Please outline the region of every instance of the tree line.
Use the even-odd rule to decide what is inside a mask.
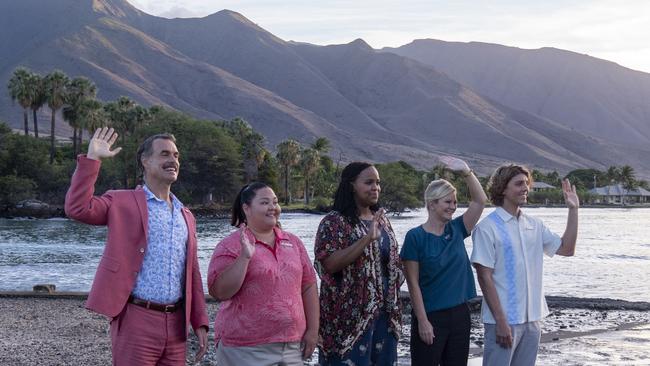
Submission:
[[[23,108],[24,136],[13,134],[6,124],[0,124],[0,205],[7,206],[29,198],[34,198],[54,204],[61,204],[74,169],[76,156],[88,147],[83,133],[91,134],[97,127],[110,126],[116,129],[120,135],[118,145],[124,149],[116,158],[104,162],[96,187],[97,193],[110,189],[131,188],[141,182],[135,159],[137,147],[145,137],[156,133],[167,132],[174,134],[182,156],[180,180],[174,185],[174,193],[189,204],[215,203],[226,206],[244,183],[259,179],[272,186],[287,204],[299,196],[308,206],[314,199],[323,206],[327,205],[335,187],[338,168],[329,157],[330,142],[325,138],[319,138],[306,147],[291,138],[276,145],[277,155],[265,148],[265,138],[240,117],[229,121],[202,120],[158,106],[144,107],[127,97],[121,97],[114,101],[104,102],[97,100],[97,87],[90,79],[83,77],[71,78],[59,70],[43,76],[24,68],[17,68],[7,84],[10,97]],[[39,134],[37,111],[47,105],[50,109],[51,117],[50,136],[46,139]],[[56,117],[58,111],[73,132],[69,142],[56,141]],[[32,110],[33,126],[30,134],[29,110]]]
[[[556,187],[555,189],[545,190],[530,193],[530,200],[536,203],[561,203],[563,199],[561,188],[561,179],[566,178],[570,180],[576,187],[579,193],[582,202],[590,203],[594,201],[596,197],[588,192],[592,188],[614,185],[620,185],[624,191],[628,192],[640,187],[646,189],[650,189],[650,184],[645,180],[636,179],[635,169],[628,165],[622,166],[610,166],[607,170],[603,171],[591,168],[585,169],[577,169],[570,172],[563,178],[555,171],[545,173],[533,170],[533,180],[543,182]]]
[[[73,129],[73,144],[76,153],[82,139],[81,134],[86,126],[80,126],[81,119],[90,127],[97,112],[102,106],[94,100],[98,89],[93,82],[83,76],[72,79],[62,72],[57,70],[44,76],[21,67],[15,70],[8,83],[8,88],[12,101],[17,102],[23,109],[24,134],[29,135],[28,109],[32,111],[34,137],[39,138],[39,130],[37,118],[37,111],[47,104],[51,113],[49,164],[54,163],[55,146],[56,113],[63,108],[63,115],[67,122]]]
[[[262,181],[273,187],[285,206],[295,204],[325,211],[329,207],[343,163],[341,157],[336,163],[329,155],[331,142],[323,137],[315,139],[311,144],[302,144],[294,139],[287,139],[275,146],[275,154],[267,149],[264,136],[254,130],[247,121],[237,117],[229,121],[196,119],[186,114],[158,106],[144,107],[126,96],[105,103],[96,98],[98,89],[90,79],[83,77],[72,78],[57,70],[43,76],[24,68],[17,68],[7,84],[10,97],[23,108],[24,135],[14,134],[6,124],[0,123],[0,209],[13,205],[22,200],[32,198],[55,204],[62,204],[74,168],[76,156],[88,147],[83,135],[89,136],[99,126],[112,126],[121,135],[117,145],[124,149],[117,157],[104,162],[96,187],[97,194],[110,189],[131,188],[142,182],[135,161],[137,147],[144,138],[155,133],[168,132],[175,135],[181,156],[181,174],[172,191],[184,202],[193,205],[205,204],[226,208],[242,185],[255,180]],[[398,212],[423,206],[422,195],[428,183],[433,179],[445,178],[457,187],[459,203],[469,202],[469,193],[463,179],[439,165],[427,171],[417,169],[405,161],[377,165],[382,182],[381,202],[389,211]],[[622,183],[628,189],[648,184],[644,181],[636,181],[632,167],[610,167],[605,173],[594,169],[577,169],[566,175],[578,188],[585,201],[589,199],[586,191],[593,186],[594,178],[599,184]],[[38,130],[37,111],[47,105],[51,112],[50,137],[44,139]],[[72,131],[69,142],[55,141],[56,117],[58,110]],[[532,203],[553,203],[562,199],[559,188],[554,192],[533,192],[530,197]],[[533,179],[559,187],[561,178],[557,172],[545,173],[533,170]],[[29,113],[31,109],[33,127],[30,135]],[[482,185],[487,185],[487,177],[482,177]]]

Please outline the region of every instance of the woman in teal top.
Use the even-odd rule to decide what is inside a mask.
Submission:
[[[477,178],[463,160],[451,157],[443,157],[439,159],[451,170],[462,174],[469,188],[471,199],[469,206],[464,214],[454,219],[452,217],[456,209],[456,190],[448,181],[441,179],[431,182],[427,188],[424,195],[428,218],[425,223],[412,229],[407,233],[401,253],[413,309],[411,332],[411,357],[412,365],[467,365],[471,322],[467,301],[476,296],[475,284],[470,262],[464,244],[464,239],[468,237],[481,216],[487,198]]]

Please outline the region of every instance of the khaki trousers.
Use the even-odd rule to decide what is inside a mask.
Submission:
[[[302,366],[303,362],[300,342],[280,343],[272,343],[253,346],[233,347],[225,346],[220,342],[217,347],[217,353],[216,358],[218,366]]]

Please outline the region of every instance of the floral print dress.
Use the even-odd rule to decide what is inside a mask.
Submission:
[[[384,218],[380,219],[381,230],[388,235],[390,243],[387,263],[382,264],[382,255],[379,240],[370,243],[355,261],[335,274],[327,274],[321,262],[335,251],[348,247],[367,234],[366,224],[351,225],[347,219],[338,212],[332,211],[323,218],[319,226],[315,243],[315,268],[321,279],[320,300],[321,309],[319,343],[321,357],[331,355],[337,358],[345,356],[373,325],[378,318],[386,316],[387,320],[387,331],[397,339],[401,333],[401,305],[399,297],[400,287],[404,280],[396,239],[389,221]],[[382,278],[387,276],[387,282]]]

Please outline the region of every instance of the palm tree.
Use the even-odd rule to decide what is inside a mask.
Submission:
[[[101,102],[94,99],[85,100],[81,105],[79,112],[82,123],[83,128],[91,134],[98,128],[106,125],[107,118],[105,113],[103,104]]]
[[[330,151],[331,145],[330,141],[325,137],[319,137],[312,143],[311,148],[317,151],[320,157],[319,166],[318,171],[311,177],[313,182],[312,186],[311,197],[313,197],[315,193],[328,195],[329,191],[333,186],[333,180],[335,180],[338,175],[338,162],[335,171],[332,171],[333,165],[333,160],[326,154]]]
[[[256,132],[252,132],[242,143],[242,153],[244,160],[244,169],[246,177],[246,183],[258,179],[259,169],[269,151],[264,148],[264,136]]]
[[[147,118],[144,118],[149,115],[148,110],[138,105],[136,102],[125,96],[123,96],[114,102],[108,102],[104,107],[112,126],[119,132],[125,142],[127,136],[131,136],[140,128]]]
[[[633,189],[636,188],[635,183],[636,183],[635,174],[634,168],[628,165],[626,165],[620,168],[620,177],[621,181],[623,184],[632,187],[629,189]]]
[[[327,138],[323,137],[319,137],[312,143],[311,148],[317,151],[321,154],[325,154],[330,151],[331,144],[329,140]]]
[[[69,83],[69,77],[61,71],[57,70],[46,76],[45,81],[46,87],[47,103],[51,111],[50,151],[50,164],[52,164],[54,160],[55,148],[55,133],[56,113],[65,103],[66,90]]]
[[[117,101],[108,103],[103,106],[110,125],[118,131],[121,137],[122,146],[126,151],[121,154],[123,159],[124,169],[123,181],[122,183],[124,188],[128,188],[130,172],[137,177],[137,171],[134,166],[129,166],[129,161],[132,161],[132,157],[127,154],[127,137],[134,135],[137,130],[147,123],[150,119],[150,114],[149,110],[139,105],[128,97],[122,96]]]
[[[299,160],[300,146],[298,142],[292,139],[287,139],[279,144],[277,147],[277,157],[280,163],[284,168],[284,183],[285,205],[289,204],[291,200],[290,194],[291,194],[289,187],[291,168],[297,164]]]
[[[619,168],[615,166],[610,166],[607,171],[606,174],[607,179],[612,183],[617,183],[621,182],[621,175],[620,168]]]
[[[84,102],[95,98],[97,91],[97,89],[94,83],[85,77],[77,77],[71,81],[66,92],[65,99],[66,105],[63,109],[63,115],[73,129],[73,156],[77,156],[79,148],[82,142],[83,127],[83,119],[80,118],[80,110]]]
[[[29,88],[30,71],[22,67],[16,69],[13,74],[8,83],[8,88],[12,101],[17,101],[23,109],[24,125],[25,136],[29,134],[28,127],[28,109],[31,105],[32,101],[32,95]]]
[[[313,148],[308,148],[303,150],[301,154],[300,165],[303,173],[305,185],[305,189],[304,193],[305,199],[305,204],[308,205],[310,196],[310,184],[312,181],[312,179],[318,171],[320,167],[320,156],[319,151]]]
[[[257,179],[260,165],[263,163],[265,156],[268,152],[264,147],[264,136],[254,131],[248,122],[240,118],[235,118],[224,125],[228,128],[229,133],[241,146],[241,151],[243,158],[243,164],[246,184]]]
[[[626,195],[630,191],[638,187],[638,183],[635,178],[635,173],[633,168],[628,165],[624,165],[626,166],[621,167],[619,171],[620,175],[620,180],[625,193]],[[624,195],[622,202],[625,205],[625,197]]]
[[[33,115],[34,135],[37,139],[39,137],[38,128],[38,123],[37,112],[47,101],[47,96],[45,90],[45,80],[41,75],[36,73],[32,73],[29,80],[30,90],[32,94],[32,100],[31,107]]]

